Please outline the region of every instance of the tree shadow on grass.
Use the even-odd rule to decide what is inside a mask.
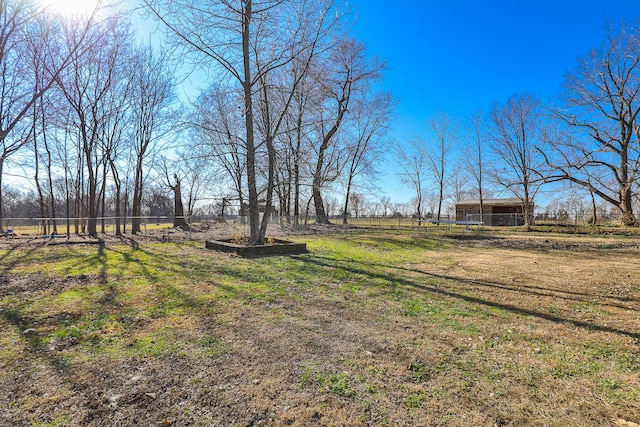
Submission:
[[[382,280],[406,287],[441,295],[471,303],[501,309],[516,314],[534,317],[555,323],[568,324],[585,329],[612,333],[627,336],[640,341],[640,332],[626,330],[559,316],[511,304],[503,303],[465,294],[441,287],[427,284],[408,278],[403,275],[376,271],[376,269],[383,269],[417,273],[434,279],[450,281],[461,283],[473,283],[489,287],[498,287],[517,292],[531,292],[519,288],[509,287],[503,283],[482,281],[471,281],[467,279],[453,276],[428,273],[417,270],[407,269],[389,265],[364,263],[350,260],[340,261],[314,256],[303,257],[304,262],[328,268],[337,268],[345,270],[351,273]],[[584,300],[576,299],[577,301],[592,302],[591,300]],[[558,297],[556,295],[550,294],[548,296]]]
[[[23,246],[33,242],[33,239],[30,239],[11,246],[11,248],[4,253],[0,258],[0,264],[4,265],[0,271],[0,276],[9,272],[19,264],[24,262],[24,258],[29,257],[38,250],[44,247],[46,245],[44,243],[40,245],[31,245],[25,253],[21,256],[15,256],[13,260],[7,262],[7,260],[16,255],[17,251],[21,250]]]
[[[315,256],[315,258],[324,259],[327,263],[331,262],[340,263],[358,263],[375,268],[397,270],[406,272],[412,274],[420,274],[431,278],[458,282],[467,284],[500,289],[520,293],[525,293],[535,297],[550,297],[579,302],[580,303],[593,303],[593,297],[607,299],[620,302],[612,303],[597,301],[598,304],[624,309],[630,308],[623,303],[640,302],[640,298],[613,295],[589,293],[547,288],[541,286],[522,284],[515,286],[504,282],[473,279],[464,277],[432,273],[416,269],[375,263],[362,263],[350,260],[346,260],[338,261],[323,257]]]
[[[199,300],[168,281],[156,281],[157,275],[145,268],[145,262],[137,260],[133,256],[121,266],[114,268],[111,250],[122,255],[128,250],[108,248],[103,241],[92,254],[86,254],[80,261],[80,271],[90,269],[96,272],[88,276],[82,273],[73,277],[74,290],[86,302],[88,307],[69,313],[54,307],[52,312],[36,312],[29,306],[34,302],[30,292],[20,295],[17,291],[3,295],[16,297],[0,302],[0,317],[15,329],[15,333],[28,345],[29,353],[35,356],[57,372],[65,373],[66,380],[74,382],[72,372],[65,370],[70,362],[69,356],[76,353],[60,352],[60,348],[78,345],[83,345],[94,348],[94,334],[85,332],[104,319],[115,319],[122,324],[124,330],[122,338],[138,327],[134,320],[142,316],[150,316],[157,318],[167,317],[177,312],[188,311],[204,317],[211,316],[211,312]],[[116,276],[132,267],[131,263],[138,264],[151,285],[154,298],[148,302],[133,301],[133,306],[122,300],[121,294],[127,290],[123,283],[119,283]],[[29,262],[29,257],[43,246],[37,246],[19,254],[16,260],[4,266],[0,272],[9,273],[22,263]],[[82,337],[76,337],[70,342],[65,342],[65,338],[52,340],[55,331],[83,331]],[[95,294],[92,290],[97,285],[100,294]],[[168,260],[159,260],[161,264]],[[133,246],[133,251],[139,250]]]

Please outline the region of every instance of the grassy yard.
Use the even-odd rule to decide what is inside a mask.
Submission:
[[[60,244],[39,240],[18,240],[0,245],[0,425],[70,426],[282,426],[614,426],[619,419],[640,423],[640,242],[631,238],[523,234],[496,238],[473,235],[442,237],[380,231],[294,237],[308,243],[309,255],[247,259],[205,250],[203,242],[140,242],[111,238],[100,244]]]

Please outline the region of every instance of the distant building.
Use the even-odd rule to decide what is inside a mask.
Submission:
[[[476,199],[459,201],[456,205],[456,221],[482,221],[485,225],[492,226],[519,226],[524,225],[524,210],[523,202],[517,198],[507,198],[503,199],[483,199],[483,211],[482,220],[480,217],[480,200]]]

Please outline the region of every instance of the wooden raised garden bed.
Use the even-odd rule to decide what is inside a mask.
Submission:
[[[296,243],[279,239],[271,239],[270,243],[265,243],[264,245],[250,246],[243,244],[237,243],[231,240],[220,240],[206,241],[206,248],[223,252],[234,253],[243,257],[254,257],[276,255],[282,255],[301,254],[307,252],[306,243]]]

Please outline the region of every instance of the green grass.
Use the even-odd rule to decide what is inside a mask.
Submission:
[[[421,408],[425,403],[428,399],[428,396],[422,392],[412,393],[407,394],[407,395],[403,401],[403,404],[409,408]]]
[[[366,396],[375,395],[379,389],[374,379],[369,380],[371,371],[367,373],[353,375],[345,371],[337,372],[333,370],[339,363],[334,363],[326,362],[322,368],[317,362],[304,367],[298,378],[298,385],[299,389],[304,389],[308,387],[313,387],[318,390],[322,390],[344,399],[353,399],[359,397],[363,398]]]
[[[326,376],[318,375],[317,379],[319,384],[325,387],[337,396],[345,398],[352,398],[356,396],[356,391],[354,383],[355,382],[348,374],[343,372],[344,373],[333,373]]]

